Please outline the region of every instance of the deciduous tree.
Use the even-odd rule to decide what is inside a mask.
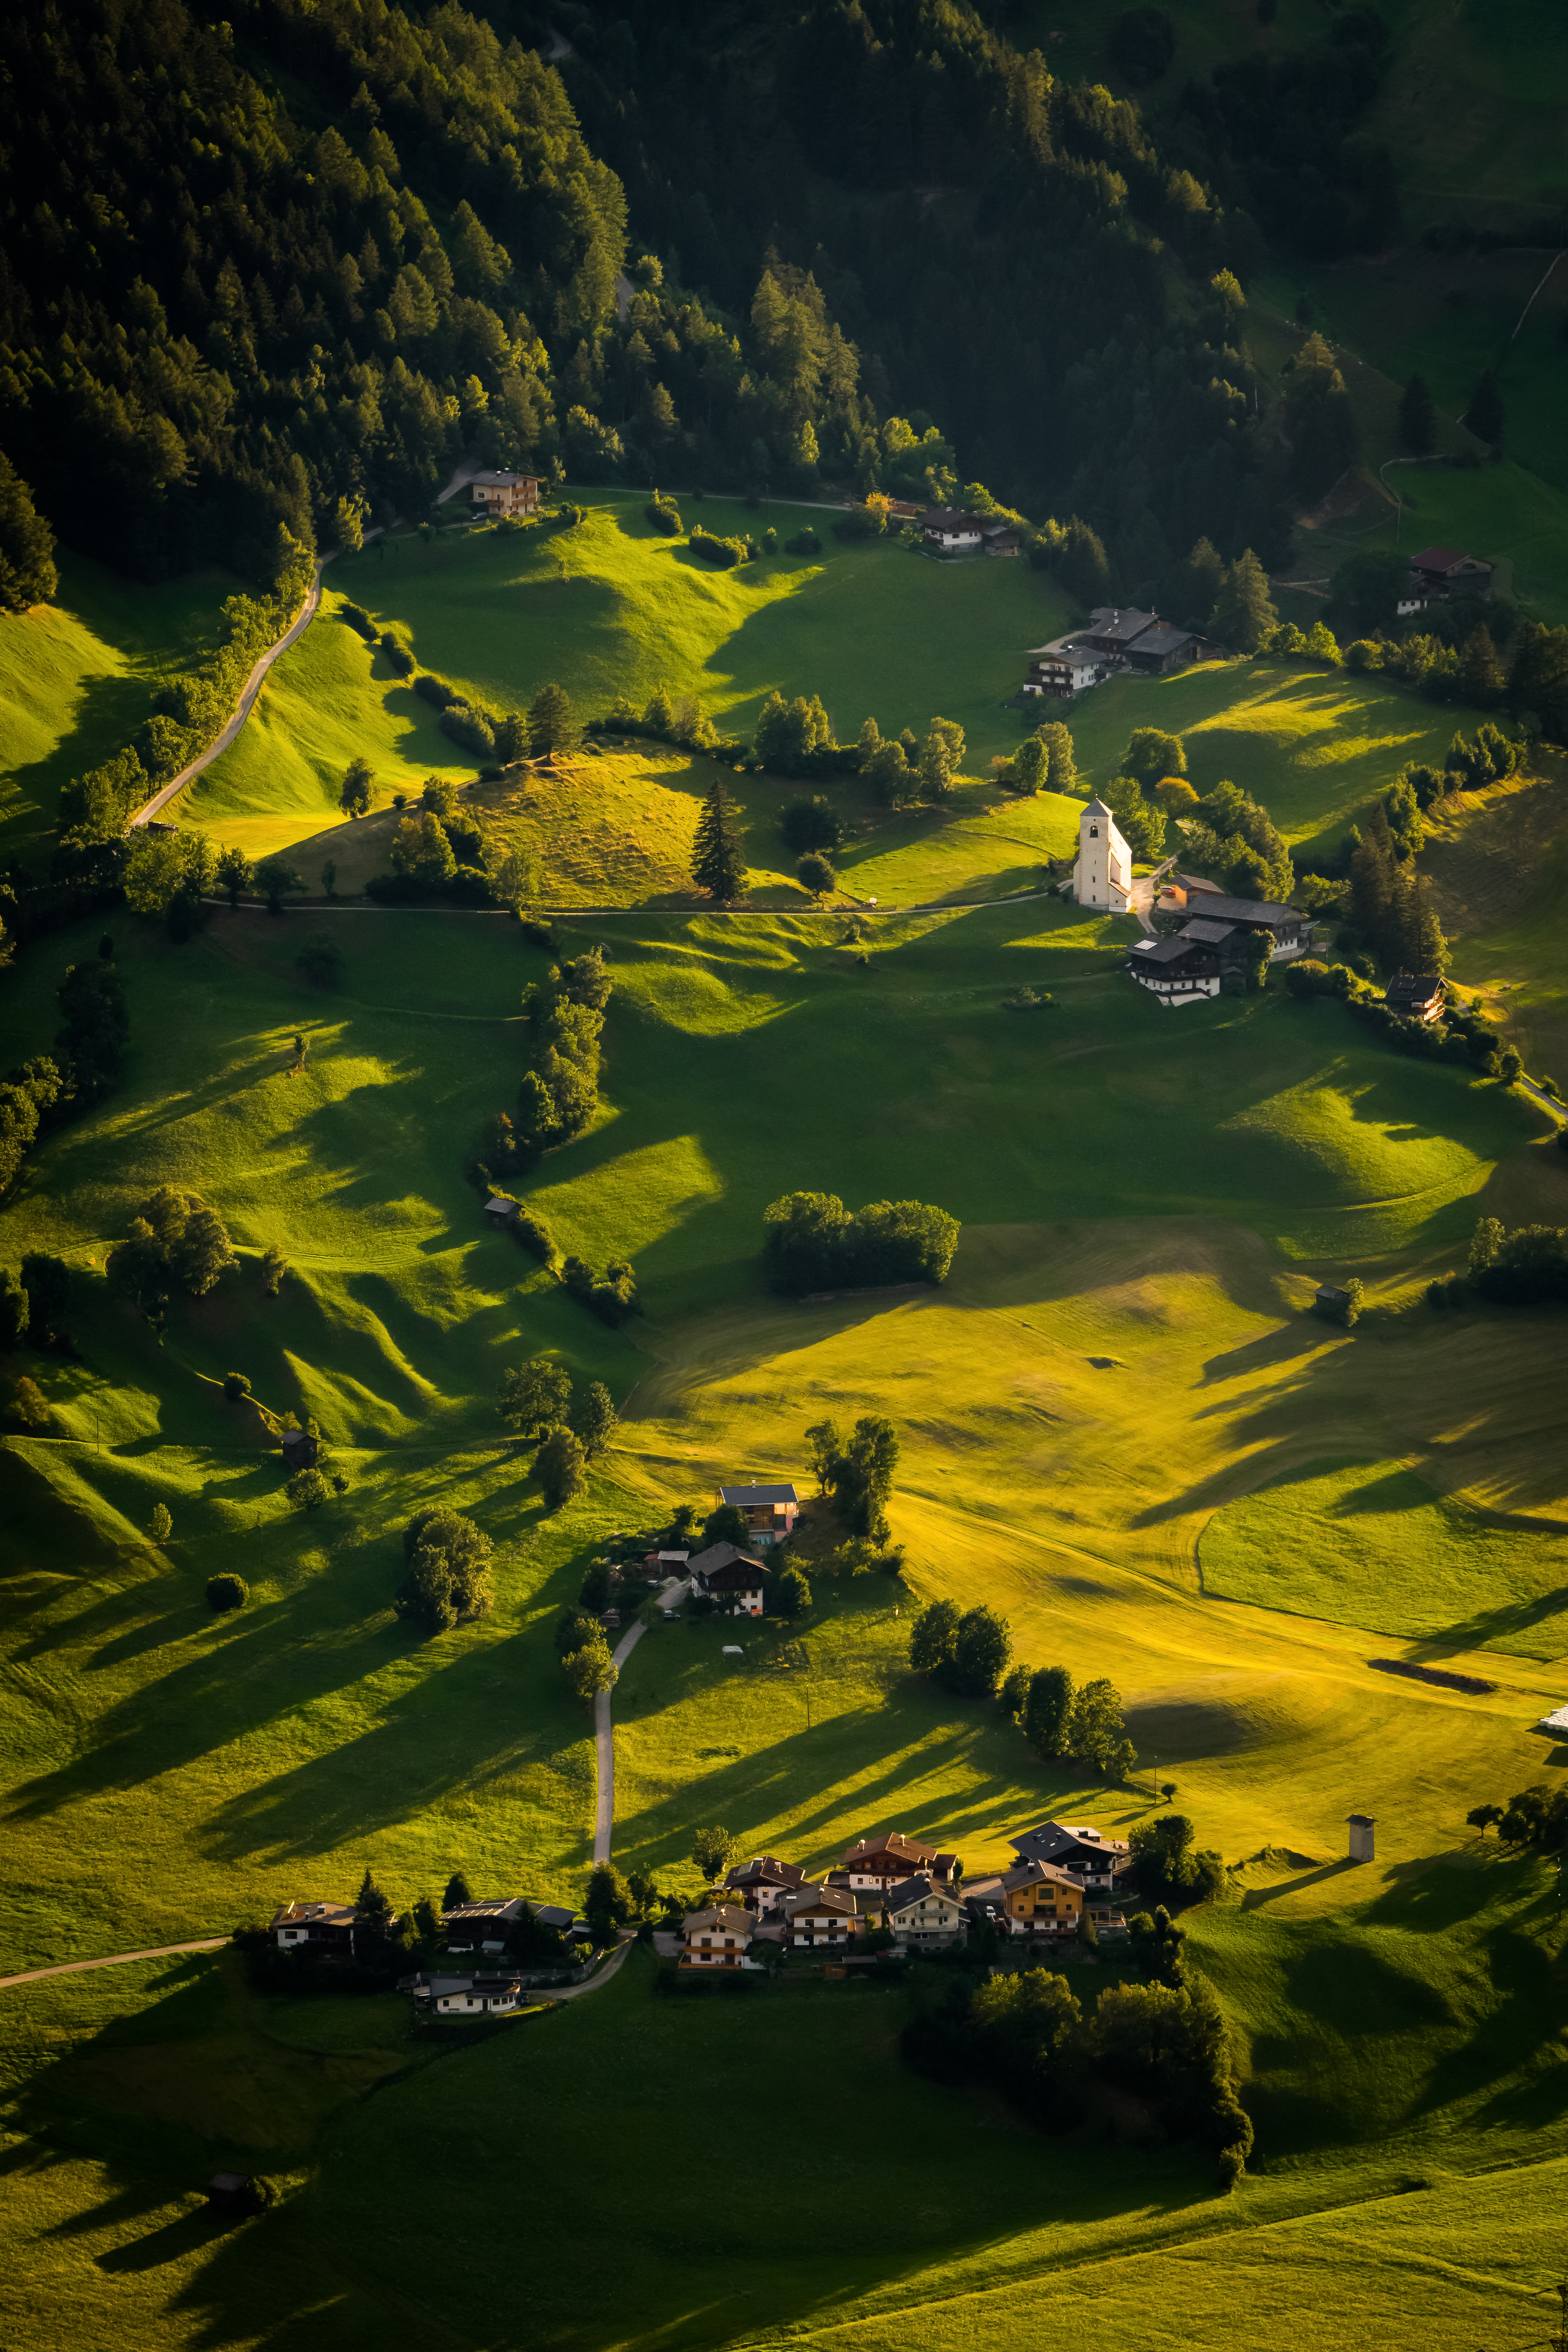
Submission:
[[[504,1372],[497,1402],[500,1418],[510,1425],[531,1434],[556,1427],[566,1418],[572,1398],[572,1381],[563,1367],[548,1357],[539,1356]]]
[[[574,1498],[585,1483],[586,1458],[580,1442],[570,1429],[558,1426],[548,1434],[536,1458],[535,1466],[549,1510],[557,1510]]]

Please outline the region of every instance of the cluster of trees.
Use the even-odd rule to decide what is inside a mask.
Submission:
[[[1468,1812],[1466,1822],[1484,1833],[1495,1822],[1500,1842],[1521,1850],[1561,1857],[1568,1853],[1568,1788],[1551,1789],[1544,1783],[1534,1784],[1512,1797],[1505,1806],[1488,1802]]]
[[[489,1610],[494,1599],[489,1565],[494,1549],[490,1538],[468,1516],[433,1506],[416,1513],[405,1531],[403,1540],[406,1574],[393,1601],[396,1614],[433,1636]]]
[[[1031,795],[1044,790],[1072,796],[1081,792],[1071,733],[1063,721],[1048,720],[1040,724],[1010,759],[993,765],[998,781],[1018,794]]]
[[[126,1238],[109,1254],[108,1270],[153,1322],[160,1321],[167,1305],[169,1286],[177,1282],[193,1297],[205,1296],[237,1261],[226,1229],[215,1209],[198,1194],[179,1186],[164,1185],[147,1200],[131,1221]]]
[[[120,1079],[123,1049],[130,1029],[129,1014],[115,962],[113,939],[104,935],[96,959],[68,967],[56,992],[62,1017],[51,1056],[36,1056],[10,1069],[0,1084],[0,1194],[16,1180],[26,1153],[41,1133],[51,1131],[109,1095]],[[0,964],[5,960],[4,938],[0,936]]]
[[[908,2063],[942,2083],[986,2081],[1032,2122],[1046,2129],[1067,2129],[1082,2116],[1089,2083],[1097,2076],[1154,2105],[1165,2130],[1208,2147],[1217,2158],[1222,2186],[1234,2187],[1254,2142],[1251,2124],[1237,2097],[1228,2032],[1218,2000],[1204,1979],[1188,1975],[1178,1956],[1180,1934],[1163,1913],[1144,1925],[1140,1954],[1157,1974],[1154,1982],[1106,1985],[1087,2016],[1064,1974],[1039,1963],[976,1981],[967,1971],[950,1979],[945,1999],[905,2027],[900,2045]]]
[[[589,1125],[596,1110],[605,1011],[612,991],[602,949],[592,949],[563,966],[552,966],[545,980],[523,990],[522,1004],[531,1034],[532,1066],[521,1081],[515,1126],[518,1153],[529,1166],[545,1150],[572,1139]]]
[[[887,1545],[890,1532],[886,1514],[900,1450],[895,1425],[884,1416],[860,1416],[846,1441],[835,1422],[826,1419],[809,1427],[805,1434],[820,1493],[829,1498],[836,1517],[850,1537],[876,1545]],[[893,1568],[894,1556],[885,1554],[878,1565]],[[731,1538],[743,1544],[744,1533]],[[896,1565],[902,1567],[902,1554],[898,1554]]]
[[[595,1617],[580,1609],[564,1611],[556,1627],[555,1643],[563,1677],[575,1696],[589,1706],[599,1692],[612,1687],[619,1676],[604,1631]]]
[[[1222,1857],[1215,1849],[1197,1849],[1194,1824],[1185,1815],[1166,1811],[1132,1827],[1129,1838],[1133,1876],[1140,1894],[1147,1903],[1165,1907],[1213,1901],[1225,1888],[1227,1876]]]
[[[582,1490],[589,1465],[609,1446],[618,1422],[612,1397],[603,1383],[595,1381],[574,1400],[573,1381],[563,1366],[542,1355],[505,1371],[497,1400],[501,1420],[539,1448],[534,1465],[550,1509],[558,1509]]]
[[[1447,971],[1450,960],[1447,943],[1436,913],[1430,880],[1416,872],[1413,860],[1423,832],[1411,782],[1405,779],[1390,794],[1394,815],[1404,822],[1404,840],[1397,839],[1391,824],[1389,805],[1380,803],[1353,847],[1350,862],[1349,894],[1352,922],[1359,940],[1377,952],[1387,969],[1439,976]]]
[[[748,749],[742,741],[721,738],[695,695],[672,699],[661,684],[640,714],[626,696],[619,695],[607,716],[598,724],[604,732],[646,738],[731,761],[740,759]]]
[[[65,1321],[69,1294],[69,1271],[64,1260],[46,1253],[27,1253],[21,1260],[19,1274],[0,1265],[0,1351],[13,1352],[26,1338],[36,1349],[56,1349],[69,1352],[71,1343]]]
[[[1482,1297],[1497,1303],[1523,1305],[1547,1300],[1568,1301],[1568,1228],[1531,1223],[1508,1231],[1497,1218],[1484,1218],[1478,1223],[1470,1247],[1468,1278]]]
[[[919,1281],[942,1283],[949,1271],[960,1232],[959,1222],[937,1206],[913,1202],[871,1203],[851,1213],[836,1195],[798,1192],[780,1198],[765,1210],[764,1266],[770,1287],[790,1296],[826,1289]]]
[[[1231,896],[1289,904],[1296,887],[1296,870],[1281,836],[1266,809],[1243,789],[1224,781],[1193,805],[1185,854],[1196,868],[1222,880]]]
[[[1444,1011],[1435,1023],[1404,1016],[1384,1003],[1380,988],[1368,982],[1349,961],[1329,964],[1306,957],[1285,966],[1283,976],[1287,991],[1300,1003],[1323,995],[1342,1000],[1353,1018],[1373,1030],[1397,1051],[1465,1066],[1510,1086],[1522,1068],[1519,1055],[1473,1006],[1467,1006],[1451,988],[1447,988]],[[1340,933],[1341,953],[1364,962],[1363,951],[1350,945],[1361,936],[1349,928]],[[1427,972],[1432,966],[1406,967]]]

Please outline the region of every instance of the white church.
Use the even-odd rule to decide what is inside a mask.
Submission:
[[[1081,812],[1079,832],[1079,853],[1072,875],[1072,895],[1078,904],[1117,913],[1128,913],[1131,903],[1132,856],[1107,804],[1095,796]]]

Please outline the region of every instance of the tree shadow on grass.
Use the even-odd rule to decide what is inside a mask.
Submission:
[[[1363,1866],[1344,1856],[1331,1863],[1321,1865],[1270,1886],[1245,1889],[1242,1898],[1242,1908],[1247,1911],[1258,1909],[1312,1885],[1319,1885],[1356,1868]]]
[[[142,2273],[179,2261],[209,2245],[230,2230],[243,2227],[242,2220],[214,2215],[205,2205],[96,2258],[98,2268],[110,2274]]]

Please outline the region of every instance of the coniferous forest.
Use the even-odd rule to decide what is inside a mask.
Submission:
[[[388,7],[380,0],[249,0],[220,21],[181,0],[14,10],[0,29],[5,231],[0,260],[0,438],[58,533],[153,578],[214,556],[271,581],[280,523],[304,547],[352,539],[372,520],[423,512],[463,452],[586,481],[679,479],[720,488],[881,488],[940,501],[982,485],[1007,509],[1082,520],[1086,590],[1179,602],[1190,548],[1282,558],[1292,502],[1325,488],[1354,454],[1354,424],[1334,364],[1304,367],[1277,415],[1245,349],[1242,296],[1272,236],[1327,256],[1369,247],[1389,230],[1392,184],[1355,126],[1378,85],[1384,33],[1370,11],[1341,11],[1312,51],[1191,84],[1161,146],[1131,101],[1059,79],[1008,37],[1005,13],[940,1],[823,0],[799,18],[634,0],[625,11],[571,8],[568,37],[526,6]]]

